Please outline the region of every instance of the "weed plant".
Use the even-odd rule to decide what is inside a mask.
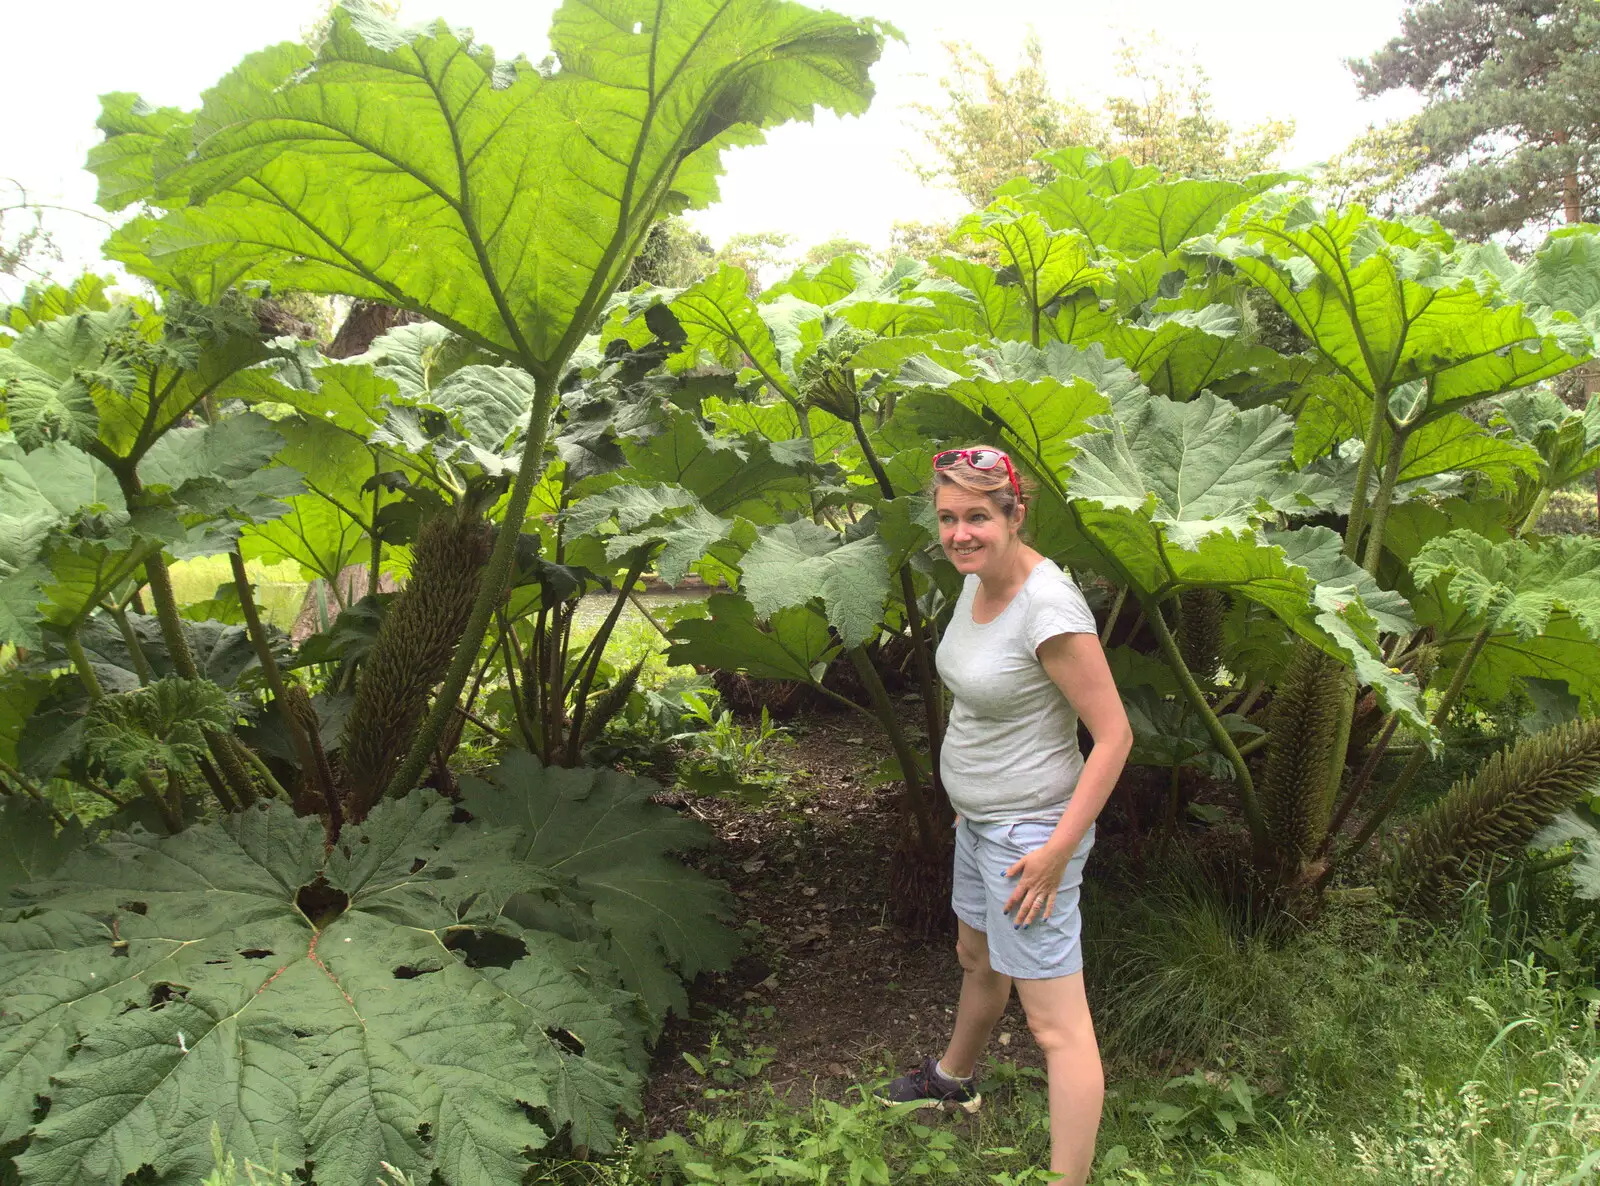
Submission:
[[[1570,937],[1566,968],[1547,967],[1539,955],[1551,943],[1552,903],[1504,894],[1479,894],[1449,929],[1422,928],[1372,906],[1335,909],[1312,929],[1286,933],[1262,929],[1179,862],[1165,876],[1119,902],[1098,894],[1086,907],[1091,985],[1110,1081],[1095,1181],[1102,1184],[1252,1186],[1460,1183],[1561,1186],[1600,1182],[1600,1059],[1593,974],[1600,952],[1587,930]],[[862,1067],[862,1084],[841,1100],[815,1096],[796,1105],[755,1080],[763,1059],[748,1064],[719,1037],[703,1057],[706,1105],[666,1138],[636,1147],[598,1179],[610,1185],[949,1181],[1006,1185],[1047,1181],[1048,1127],[1043,1072],[997,1062],[984,1069],[985,1110],[972,1120],[883,1108],[870,1088],[893,1072],[887,1065]]]

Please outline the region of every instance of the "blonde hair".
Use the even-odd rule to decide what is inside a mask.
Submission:
[[[1032,483],[1013,467],[1019,485],[1024,493],[1020,500],[1003,462],[988,470],[978,470],[962,460],[948,468],[934,471],[927,496],[936,503],[938,490],[944,487],[954,487],[988,498],[1007,520],[1015,519],[1019,505],[1026,506],[1032,491]],[[997,452],[1006,452],[987,445],[968,445],[961,448],[976,449],[992,449]]]

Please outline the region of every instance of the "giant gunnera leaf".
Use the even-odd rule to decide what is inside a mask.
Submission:
[[[654,785],[613,775],[609,797],[587,801],[529,779],[499,789],[506,810],[534,822],[554,812],[568,825],[557,837],[518,827],[453,824],[453,804],[424,791],[384,803],[327,849],[322,824],[272,802],[165,839],[137,830],[77,851],[53,877],[16,888],[0,928],[0,1143],[29,1138],[16,1164],[23,1184],[116,1186],[146,1165],[165,1183],[199,1183],[212,1166],[211,1126],[239,1157],[297,1168],[323,1186],[374,1182],[385,1160],[421,1182],[493,1186],[521,1181],[529,1156],[564,1132],[574,1144],[609,1148],[616,1112],[636,1110],[648,1015],[592,941],[599,898],[559,865],[585,849],[572,838],[601,831],[624,805],[637,812]],[[711,885],[661,855],[701,839],[680,829],[638,835],[626,856],[676,870],[676,878],[627,882],[641,912],[656,907],[687,919],[686,895],[715,900]],[[510,898],[547,904],[570,923],[567,933],[515,921],[504,909]],[[709,960],[728,950],[723,940],[704,944]],[[631,925],[647,935],[656,919],[645,914]]]

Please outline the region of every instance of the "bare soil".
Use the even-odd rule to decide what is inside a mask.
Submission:
[[[898,824],[895,785],[871,787],[866,780],[889,748],[883,734],[856,717],[820,712],[799,717],[789,726],[796,743],[779,751],[779,763],[790,772],[789,787],[760,809],[700,798],[685,805],[715,830],[716,843],[691,860],[730,887],[737,903],[734,924],[747,930],[746,952],[728,974],[705,977],[691,988],[691,1018],[671,1020],[656,1049],[645,1099],[645,1121],[652,1137],[681,1124],[686,1111],[703,1103],[705,1082],[682,1055],[703,1056],[713,1034],[725,1029],[728,1014],[745,1022],[737,1042],[776,1050],[761,1078],[796,1105],[814,1092],[841,1099],[867,1067],[907,1069],[927,1054],[943,1052],[962,978],[951,940],[925,940],[902,931],[889,920],[886,904],[889,862]],[[1027,1065],[1042,1065],[1015,998],[998,1030],[998,1056]]]

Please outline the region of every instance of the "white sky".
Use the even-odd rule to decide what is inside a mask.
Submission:
[[[892,44],[874,73],[879,93],[866,117],[842,120],[823,112],[815,124],[775,128],[766,146],[729,153],[721,204],[692,218],[717,245],[732,232],[781,229],[803,246],[839,234],[884,246],[893,221],[948,218],[962,209],[954,193],[923,185],[904,166],[905,155],[922,147],[906,104],[938,99],[944,40],[968,40],[1009,74],[1030,26],[1043,40],[1049,77],[1058,89],[1090,102],[1120,85],[1113,68],[1118,36],[1140,39],[1151,31],[1209,71],[1219,114],[1239,127],[1271,118],[1293,118],[1298,132],[1283,164],[1294,168],[1329,156],[1371,123],[1410,111],[1409,95],[1362,103],[1341,60],[1371,53],[1397,32],[1401,0],[1343,0],[1334,21],[1323,8],[1269,0],[1119,0],[1115,5],[1017,0],[859,0],[831,0],[831,6],[891,21],[906,34],[909,45]],[[154,104],[193,107],[201,92],[253,48],[296,37],[323,7],[319,0],[53,0],[12,0],[6,13],[7,63],[0,75],[0,109],[12,112],[0,150],[0,177],[22,182],[33,199],[95,212],[93,179],[81,166],[94,142],[99,92],[133,90]],[[416,21],[440,15],[471,28],[501,56],[543,56],[552,3],[535,0],[403,0],[402,20]],[[67,259],[54,270],[65,277],[95,263],[104,227],[62,212],[48,218]],[[7,238],[21,229],[15,215],[7,219]],[[0,206],[11,204],[16,192],[0,190]]]

